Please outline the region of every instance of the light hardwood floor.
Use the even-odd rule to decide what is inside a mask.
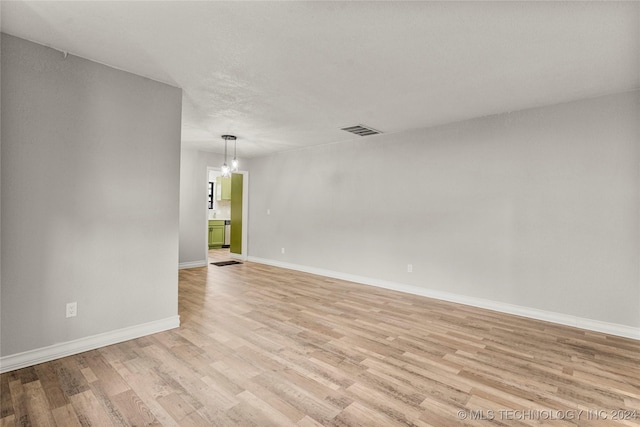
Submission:
[[[180,270],[179,300],[180,328],[1,375],[1,425],[66,426],[154,425],[177,426],[386,426],[531,425],[640,425],[640,342],[351,283],[253,263],[238,265]],[[211,261],[228,259],[228,251],[210,251]]]

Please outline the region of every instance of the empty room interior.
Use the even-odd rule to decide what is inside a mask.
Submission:
[[[483,425],[640,426],[640,2],[188,1],[1,1],[0,65],[0,426],[479,426]]]

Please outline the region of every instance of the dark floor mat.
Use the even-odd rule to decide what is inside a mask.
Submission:
[[[236,261],[225,261],[221,262],[214,262],[210,264],[215,265],[219,267],[225,266],[238,264],[242,264],[242,262]]]

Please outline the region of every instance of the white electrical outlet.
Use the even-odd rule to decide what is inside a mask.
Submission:
[[[66,317],[68,318],[77,316],[77,302],[66,303]]]
[[[281,248],[281,253],[284,254],[285,254],[285,248]]]
[[[407,268],[407,272],[409,272],[409,273],[413,272],[413,268],[412,264],[408,264]]]

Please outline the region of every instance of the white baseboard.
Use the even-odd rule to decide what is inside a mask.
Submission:
[[[247,257],[246,256],[242,254],[230,253],[230,258],[234,259],[235,260],[243,261],[247,261]]]
[[[181,318],[177,315],[168,318],[103,333],[49,346],[27,351],[21,353],[0,357],[0,373],[6,372],[30,366],[79,353],[137,338],[179,327]]]
[[[640,340],[640,329],[625,325],[605,322],[571,315],[489,300],[425,288],[362,276],[354,275],[313,267],[250,256],[248,261],[324,276],[407,293],[491,310],[554,323],[633,339]]]
[[[204,267],[208,265],[208,261],[206,260],[202,260],[200,261],[195,261],[189,262],[179,263],[179,269],[183,269],[200,267]]]

